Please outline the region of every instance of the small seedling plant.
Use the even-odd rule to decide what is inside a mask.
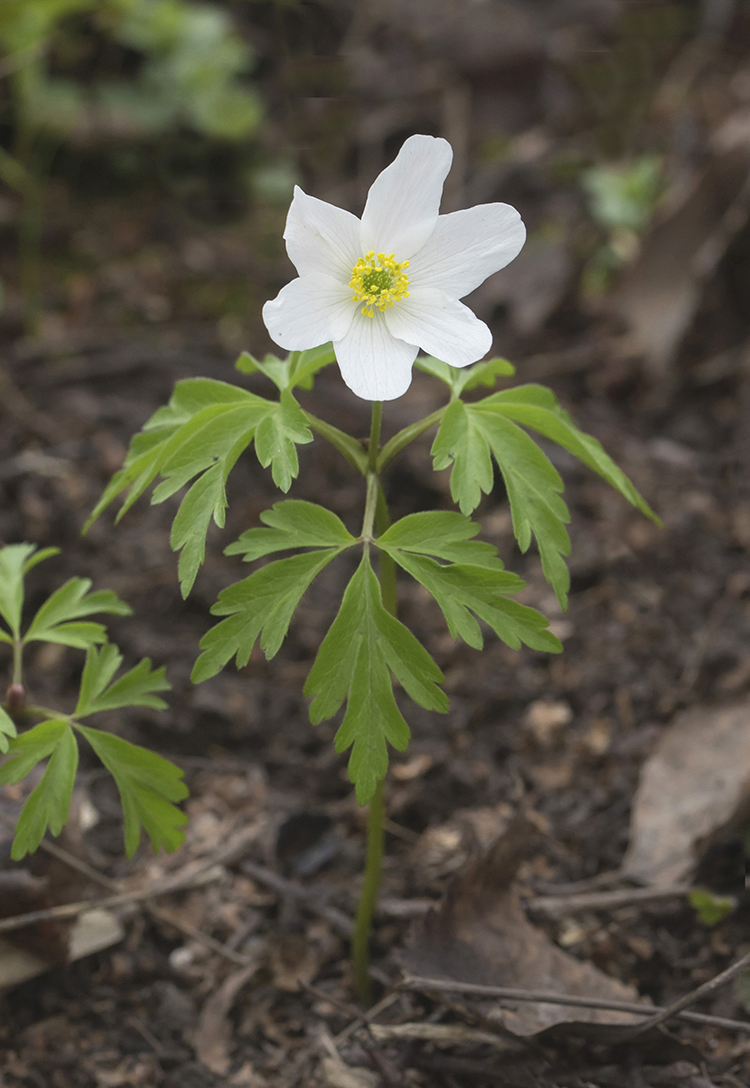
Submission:
[[[180,381],[168,405],[158,410],[133,439],[123,468],[115,475],[89,519],[89,525],[120,495],[125,495],[117,520],[153,485],[152,503],[161,503],[185,489],[171,532],[183,597],[189,595],[205,555],[206,534],[211,521],[223,528],[227,505],[225,482],[237,461],[251,446],[281,492],[287,493],[299,471],[298,451],[319,436],[331,443],[362,478],[362,521],[357,536],[326,506],[292,498],[279,501],[224,551],[255,566],[250,574],[221,592],[212,610],[219,620],[204,636],[191,678],[204,683],[234,661],[245,667],[257,642],[269,660],[278,653],[303,594],[321,571],[346,552],[359,556],[336,614],[314,657],[304,689],[313,726],[344,711],[334,740],[337,752],[349,751],[348,772],[360,804],[369,806],[365,872],[353,938],[353,970],[359,997],[370,999],[368,938],[380,880],[384,826],[384,785],[390,748],[405,751],[411,734],[393,686],[427,711],[448,711],[442,671],[412,631],[397,617],[400,579],[416,580],[436,600],[452,636],[480,651],[488,631],[511,647],[558,653],[562,648],[543,615],[513,599],[526,583],[505,568],[496,547],[477,538],[481,526],[469,518],[500,472],[508,495],[515,537],[523,553],[536,541],[545,577],[565,609],[568,591],[569,518],[561,477],[532,434],[558,444],[596,472],[648,517],[656,516],[596,439],[580,431],[549,389],[536,384],[508,385],[515,368],[503,358],[484,360],[493,342],[490,330],[459,300],[518,255],[526,235],[518,211],[499,202],[439,216],[442,188],[453,158],[447,141],[414,135],[373,184],[361,219],[296,190],[285,228],[286,249],[299,274],[263,310],[266,326],[287,357],[241,355],[236,365],[242,375],[265,375],[274,391],[264,397],[240,385],[204,378]],[[390,464],[411,442],[436,429],[431,449],[436,471],[450,470],[450,491],[458,510],[424,510],[392,522],[381,479]],[[304,395],[321,369],[335,362],[352,392],[373,403],[369,438],[363,441],[315,416],[304,407]],[[382,403],[401,396],[410,385],[414,365],[443,386],[445,405],[381,443]]]
[[[72,577],[47,598],[25,626],[23,622],[26,577],[37,564],[59,553],[55,547],[38,551],[33,544],[15,544],[0,548],[0,649],[5,645],[12,657],[12,676],[4,707],[0,706],[0,751],[9,755],[0,768],[0,785],[20,783],[44,760],[47,766],[28,797],[18,819],[10,856],[16,861],[37,849],[47,829],[57,836],[67,821],[79,762],[79,743],[85,741],[114,779],[120,795],[124,817],[126,854],[134,855],[144,828],[155,849],[175,850],[184,839],[185,814],[174,804],[187,796],[181,770],[166,759],[90,723],[101,713],[129,706],[162,709],[167,705],[157,693],[169,689],[163,668],[153,669],[148,657],[118,676],[123,657],[116,645],[108,641],[106,626],[89,618],[98,614],[130,615],[131,608],[111,590],[92,591],[89,578]],[[28,698],[34,684],[27,685],[23,660],[32,643],[54,643],[85,652],[77,700],[72,710],[38,705]]]

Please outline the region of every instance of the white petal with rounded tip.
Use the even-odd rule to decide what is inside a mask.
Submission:
[[[450,169],[453,154],[450,144],[442,139],[421,135],[410,137],[404,144],[393,163],[380,174],[370,189],[362,218],[361,244],[364,251],[394,253],[397,262],[408,259],[426,243],[436,225],[444,181]]]
[[[360,223],[357,217],[346,211],[306,194],[296,185],[287,218],[284,237],[288,254],[301,276],[317,273],[323,273],[348,283],[352,275],[352,268],[362,254],[360,250]]]
[[[412,365],[417,353],[418,347],[393,337],[388,330],[382,315],[376,311],[371,319],[357,312],[347,335],[338,342],[334,341],[334,348],[342,376],[346,384],[357,396],[370,401],[390,400],[401,396],[408,388],[411,382]]]
[[[351,288],[329,276],[317,274],[298,278],[285,285],[276,298],[264,304],[262,312],[264,322],[273,340],[281,347],[287,350],[303,350],[342,338],[347,334],[358,305],[353,300]]]
[[[489,276],[507,265],[518,255],[525,241],[526,230],[519,213],[510,205],[497,203],[478,206],[440,216],[433,233],[422,249],[412,257],[408,271],[409,279],[415,286],[439,288],[454,298],[461,298],[476,288]]]
[[[480,359],[491,349],[492,335],[487,325],[478,319],[467,306],[449,297],[442,291],[432,288],[417,288],[410,292],[409,297],[397,303],[385,312],[385,321],[391,333],[402,340],[416,343],[427,352],[452,366],[463,367]]]

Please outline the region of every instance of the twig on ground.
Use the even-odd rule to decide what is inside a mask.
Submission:
[[[647,903],[669,898],[686,897],[693,889],[688,885],[674,885],[666,888],[635,887],[606,891],[591,892],[580,894],[539,896],[524,901],[526,909],[536,914],[541,914],[550,919],[554,919],[583,910],[610,910],[625,906]]]
[[[184,879],[167,881],[144,888],[122,892],[106,897],[63,904],[0,919],[0,932],[14,931],[39,922],[71,918],[90,910],[99,909],[106,910],[192,887],[209,882],[212,878],[210,872],[201,872]]]
[[[144,906],[155,920],[173,927],[189,938],[203,945],[211,951],[240,966],[248,966],[252,959],[225,945],[185,920],[175,916],[169,911],[152,903],[145,902]],[[248,845],[258,837],[259,829],[257,824],[251,824],[228,838],[226,845],[213,853],[210,859],[198,859],[187,866],[182,872],[196,878],[203,872],[236,859]],[[40,848],[93,881],[118,895],[122,893],[121,885],[56,844],[43,838]],[[0,812],[0,822],[14,830],[15,822]],[[157,894],[167,894],[168,888]],[[171,885],[174,889],[174,876]],[[101,907],[101,900],[97,905]]]
[[[393,1039],[415,1039],[446,1044],[461,1045],[469,1044],[489,1045],[503,1052],[519,1049],[517,1045],[495,1034],[456,1024],[437,1024],[420,1022],[391,1025],[372,1024],[370,1029],[377,1041],[385,1041]]]
[[[674,1007],[647,1006],[642,1003],[628,1002],[561,994],[547,991],[526,990],[428,978],[407,974],[398,985],[399,989],[440,992],[450,992],[504,1000],[550,1004],[625,1012],[643,1015],[647,1010],[655,1014],[633,1026],[633,1031],[641,1031],[674,1016],[686,1021],[750,1033],[750,1021],[745,1022],[703,1014],[680,1011],[686,1006]],[[734,964],[734,974],[742,970]],[[686,1005],[693,1002],[682,998]],[[744,960],[750,963],[750,953]]]
[[[674,1016],[679,1016],[685,1019],[694,1019],[698,1014],[682,1012],[691,1005],[721,988],[738,975],[750,969],[750,951],[715,977],[665,1008],[655,1011],[655,1014],[634,1027],[628,1034],[633,1037],[661,1024]],[[750,1022],[742,1025],[743,1029],[750,1032]],[[733,1022],[740,1026],[742,1022]],[[702,1017],[704,1023],[706,1018]]]
[[[283,896],[288,896],[313,913],[327,920],[335,930],[345,937],[352,936],[354,925],[352,919],[342,911],[325,903],[308,887],[282,877],[266,867],[245,858],[240,867],[245,874],[258,881]]]
[[[361,1025],[368,1036],[369,1044],[366,1048],[372,1062],[377,1068],[388,1088],[400,1088],[403,1082],[401,1074],[382,1052],[377,1039],[372,1030],[373,1020],[372,1013],[361,1011],[354,1006],[340,1000],[328,993],[300,980],[300,984],[307,992],[321,1000],[328,1001],[346,1015],[354,1018],[354,1027]],[[337,1051],[338,1040],[331,1040]]]
[[[559,894],[535,896],[524,900],[524,906],[529,912],[543,915],[548,918],[555,919],[584,910],[612,910],[620,907],[678,897],[686,897],[693,889],[688,885],[676,885],[666,888],[652,888],[632,887],[606,891],[590,891],[577,894],[570,892]],[[414,918],[424,916],[430,909],[438,907],[440,900],[424,898],[412,899],[386,898],[379,900],[377,913],[382,916],[398,918]]]

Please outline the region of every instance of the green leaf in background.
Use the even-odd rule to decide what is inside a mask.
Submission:
[[[316,576],[344,547],[331,547],[272,562],[238,583],[221,592],[211,613],[229,617],[208,631],[199,644],[203,652],[194,665],[191,679],[197,684],[218,673],[235,655],[238,667],[246,666],[259,635],[261,648],[269,660],[277,653],[287,632],[293,614],[306,590]]]
[[[688,896],[690,904],[695,910],[698,918],[701,923],[709,927],[714,927],[735,910],[737,905],[736,899],[730,897],[717,895],[705,889],[698,888],[691,891]]]
[[[188,795],[181,769],[162,757],[113,735],[85,726],[76,727],[85,736],[101,761],[113,776],[122,800],[125,825],[125,844],[127,856],[132,857],[139,845],[141,828],[145,830],[156,852],[161,848],[170,853],[178,848],[186,837],[181,829],[188,822],[185,814],[172,803],[185,799]]]
[[[6,753],[9,749],[9,738],[14,738],[18,735],[15,724],[5,710],[0,705],[0,752]]]
[[[299,352],[292,352],[286,359],[282,360],[268,353],[262,361],[256,359],[249,353],[245,352],[240,356],[235,365],[240,372],[249,374],[261,372],[272,381],[280,391],[296,388],[308,389],[312,388],[314,375],[321,369],[335,361],[335,355],[331,344],[327,343],[319,347]]]
[[[314,725],[333,716],[347,698],[347,709],[335,741],[336,751],[341,752],[353,745],[348,769],[360,805],[371,799],[379,780],[385,776],[388,763],[387,742],[401,752],[407,748],[410,732],[396,704],[393,692],[391,673],[415,702],[428,709],[445,713],[449,701],[438,685],[444,677],[431,657],[407,628],[387,612],[382,603],[380,586],[365,552],[357,571],[348,584],[338,614],[321,645],[305,686],[305,694],[313,697],[310,709],[310,719]]]
[[[18,860],[37,849],[48,827],[53,835],[58,836],[67,821],[78,762],[78,747],[72,730],[67,723],[57,722],[52,724],[62,726],[42,778],[27,800],[17,822],[11,853],[12,860]]]
[[[509,361],[499,358],[484,361],[465,368],[453,367],[433,357],[418,357],[415,362],[416,367],[438,378],[450,387],[454,397],[459,397],[463,392],[480,386],[493,387],[498,376],[509,377],[515,373],[515,367]]]
[[[60,742],[62,736],[69,726],[67,721],[54,719],[41,722],[13,739],[9,743],[9,758],[0,767],[0,786],[21,781],[37,763],[49,756]]]
[[[122,656],[115,644],[107,643],[99,649],[92,645],[88,651],[81,679],[79,699],[74,714],[75,718],[84,717],[102,711],[127,706],[145,706],[155,709],[165,709],[166,703],[153,692],[171,689],[166,679],[164,666],[152,671],[150,659],[145,658],[115,681],[111,682],[122,661]]]
[[[133,610],[113,592],[107,590],[90,593],[91,580],[86,578],[72,578],[49,596],[37,612],[24,636],[24,642],[37,641],[53,642],[85,649],[91,644],[105,642],[107,637],[105,625],[95,623],[79,623],[71,622],[82,617],[98,613],[107,613],[119,615],[131,615]]]
[[[494,545],[472,539],[480,530],[480,525],[459,513],[451,511],[431,511],[408,515],[393,524],[375,543],[380,547],[433,556],[454,563],[464,563],[501,571],[505,569]]]
[[[296,448],[296,444],[305,444],[313,441],[313,435],[309,427],[304,413],[288,390],[281,390],[279,404],[273,404],[258,426],[255,435],[255,447],[259,462],[264,468],[271,465],[273,481],[284,493],[288,491],[294,478],[298,475],[299,465]]]
[[[239,539],[224,550],[227,555],[243,555],[245,561],[251,561],[274,552],[305,547],[349,547],[357,541],[348,531],[341,520],[334,513],[319,505],[300,500],[287,500],[275,504],[272,508],[261,513],[260,518],[267,528],[254,528],[243,533]]]

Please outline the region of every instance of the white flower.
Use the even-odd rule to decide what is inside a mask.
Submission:
[[[458,300],[512,260],[525,242],[525,228],[516,209],[498,202],[439,216],[443,184],[452,163],[452,149],[446,140],[416,134],[407,140],[393,163],[382,172],[371,187],[361,221],[351,213],[309,196],[296,186],[284,233],[288,254],[300,275],[263,307],[263,319],[274,341],[286,350],[304,350],[332,341],[343,379],[356,395],[368,400],[388,400],[401,396],[410,385],[412,365],[419,348],[457,368],[479,361],[490,349],[492,338],[489,328]]]

